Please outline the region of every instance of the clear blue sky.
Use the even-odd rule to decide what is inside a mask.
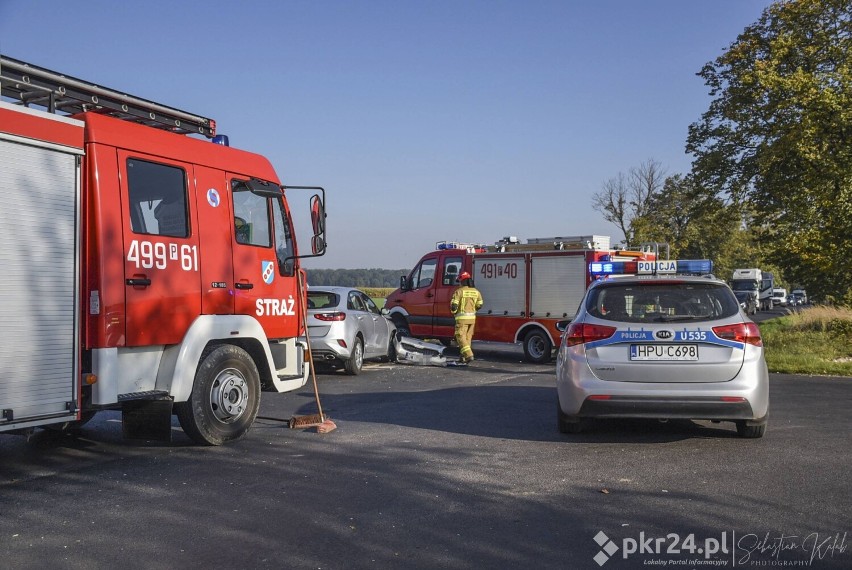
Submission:
[[[609,178],[654,158],[671,174],[690,170],[690,158],[684,151],[688,125],[699,119],[711,100],[697,72],[718,55],[771,3],[767,0],[411,1],[230,1],[0,0],[0,53],[73,76],[215,119],[233,146],[262,153],[272,161],[285,185],[323,185],[328,191],[329,254],[306,265],[319,268],[409,268],[440,239],[491,243],[508,234],[525,238],[561,235],[603,234],[618,242],[623,236],[591,208],[591,198]]]

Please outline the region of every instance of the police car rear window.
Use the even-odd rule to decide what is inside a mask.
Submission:
[[[735,315],[739,312],[739,306],[734,296],[726,286],[711,283],[633,283],[615,284],[594,288],[587,299],[586,310],[590,315],[601,319],[624,322],[670,322],[723,319]]]

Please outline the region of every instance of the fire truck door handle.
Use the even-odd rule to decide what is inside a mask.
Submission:
[[[126,280],[126,284],[132,286],[141,286],[146,287],[151,285],[151,280],[148,278],[130,278]]]
[[[251,283],[242,283],[238,282],[236,283],[235,284],[235,288],[238,289],[249,290],[253,288],[255,286]]]
[[[425,296],[429,298],[434,297],[434,294],[430,291],[431,292],[426,292]]]

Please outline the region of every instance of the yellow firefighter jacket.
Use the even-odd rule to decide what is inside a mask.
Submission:
[[[481,308],[483,304],[483,299],[481,294],[475,287],[461,286],[454,291],[451,301],[451,311],[457,321],[471,321],[475,320],[477,310]]]

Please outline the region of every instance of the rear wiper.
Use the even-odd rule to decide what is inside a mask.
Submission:
[[[653,320],[659,322],[673,322],[686,321],[697,320],[702,319],[702,317],[692,316],[660,316]]]

